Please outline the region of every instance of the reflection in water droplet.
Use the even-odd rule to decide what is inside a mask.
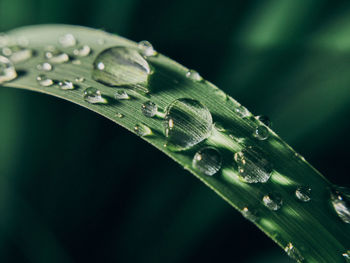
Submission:
[[[53,70],[53,66],[49,63],[45,62],[37,65],[37,69],[41,71],[51,71]]]
[[[102,97],[100,90],[97,89],[92,87],[91,87],[84,89],[84,100],[90,103],[95,104],[106,104],[107,102],[107,100]]]
[[[10,81],[16,78],[17,77],[17,73],[14,66],[11,61],[7,58],[3,56],[0,56],[0,84],[5,82]]]
[[[141,123],[138,124],[134,126],[134,131],[140,136],[147,136],[152,135],[152,130],[147,126]]]
[[[195,81],[199,81],[203,80],[203,79],[200,74],[196,71],[191,69],[192,70],[188,70],[186,74],[186,77]]]
[[[234,108],[235,113],[241,118],[244,118],[250,116],[250,113],[249,112],[244,106],[240,105]]]
[[[331,203],[335,211],[341,220],[345,223],[350,223],[350,189],[343,187],[338,187],[334,186],[330,191],[330,195]]]
[[[30,49],[26,48],[16,45],[12,46],[2,48],[2,54],[10,59],[13,63],[17,63],[25,61],[32,57],[33,53],[34,52]]]
[[[82,45],[84,46],[79,46],[79,47],[73,50],[73,54],[76,56],[84,57],[89,55],[91,52],[91,48],[87,45]]]
[[[36,79],[41,86],[48,87],[53,85],[54,83],[54,81],[53,80],[49,78],[44,75],[38,75]]]
[[[151,69],[147,61],[141,56],[137,50],[131,48],[123,47],[113,47],[105,50],[98,55],[94,61],[93,65],[94,67],[92,75],[93,79],[104,84],[112,86],[130,86],[143,91],[148,92],[146,85],[148,78],[151,73]]]
[[[258,125],[260,126],[257,126],[253,135],[255,135],[253,136],[259,140],[266,140],[269,136],[269,131],[267,127],[262,125]]]
[[[278,210],[282,207],[283,203],[283,201],[281,195],[277,193],[269,193],[263,197],[263,202],[265,206],[269,209],[273,211],[277,211]]]
[[[58,82],[58,84],[60,88],[60,89],[65,90],[72,90],[76,87],[74,85],[71,81],[67,80],[62,81]]]
[[[125,100],[130,99],[130,97],[125,90],[118,90],[114,95],[115,98],[119,100]]]
[[[118,118],[123,118],[125,116],[121,113],[117,112],[116,115]]]
[[[256,116],[257,119],[262,122],[265,126],[270,127],[271,127],[272,123],[270,119],[269,118],[269,117],[262,115],[258,115],[260,116]]]
[[[350,262],[350,250],[347,250],[346,252],[342,254],[342,255],[345,260],[345,262]]]
[[[222,162],[222,158],[220,152],[216,149],[212,147],[205,147],[200,150],[195,154],[193,158],[192,163],[193,168],[197,170],[206,175],[211,176],[215,174],[220,170]]]
[[[76,41],[75,37],[71,34],[67,34],[62,36],[59,38],[59,43],[64,47],[71,47],[76,45]]]
[[[144,56],[149,57],[149,56],[153,56],[157,55],[157,53],[154,49],[151,43],[145,40],[144,41],[140,41],[138,44],[138,46]]]
[[[311,188],[306,186],[301,186],[296,189],[295,194],[298,200],[299,199],[301,201],[305,202],[309,202],[311,199]]]
[[[77,77],[76,76],[75,81],[80,83],[85,81],[85,78],[83,77]]]
[[[69,61],[69,55],[56,49],[52,51],[49,51],[45,52],[45,58],[49,60],[49,62],[57,64],[65,63],[65,62]]]
[[[252,212],[248,207],[244,207],[242,210],[242,213],[244,217],[253,222],[259,221],[257,220],[259,219],[255,212]]]
[[[165,134],[168,140],[168,148],[174,150],[185,150],[199,143],[207,138],[211,135],[212,127],[212,117],[207,107],[198,101],[186,98],[182,98],[174,101],[167,107],[165,119]]]
[[[285,246],[285,251],[289,257],[295,260],[299,263],[301,263],[305,260],[304,259],[300,253],[299,250],[298,250],[294,247],[292,243],[288,243],[286,247]]]
[[[248,146],[239,152],[235,153],[234,158],[236,162],[238,167],[238,171],[242,180],[248,183],[264,183],[268,181],[271,176],[272,166],[269,161],[265,159],[263,153],[258,147]]]
[[[153,117],[157,114],[158,108],[158,107],[155,103],[151,101],[147,101],[141,105],[141,110],[144,116],[149,117]]]

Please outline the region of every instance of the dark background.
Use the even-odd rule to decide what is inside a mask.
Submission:
[[[0,262],[52,263],[65,262],[210,262],[277,263],[290,262],[281,250],[261,232],[199,181],[168,158],[135,136],[102,117],[70,103],[48,96],[20,90],[0,88]],[[274,121],[274,129],[332,182],[349,187],[348,165],[350,98],[350,1],[298,0],[214,1],[206,0],[151,1],[131,0],[78,1],[66,0],[0,0],[0,32],[26,25],[48,23],[75,24],[104,29],[136,41],[146,39],[152,42],[157,50],[190,68],[195,68],[207,79],[216,84],[256,114],[268,115]]]

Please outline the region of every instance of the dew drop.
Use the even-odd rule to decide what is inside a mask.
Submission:
[[[125,100],[130,99],[130,97],[126,91],[124,90],[118,90],[114,95],[115,99],[121,100]]]
[[[53,66],[49,63],[47,62],[45,62],[37,65],[37,69],[41,71],[51,71],[53,70]]]
[[[54,83],[54,81],[50,78],[46,77],[48,76],[42,75],[38,75],[36,79],[41,86],[46,87],[52,86]]]
[[[199,73],[196,71],[191,69],[187,71],[186,76],[188,78],[194,81],[199,81],[203,80],[203,79]]]
[[[300,253],[298,249],[294,247],[292,243],[288,243],[284,250],[285,250],[285,251],[289,257],[297,261],[298,263],[302,263],[304,260],[303,256]]]
[[[147,126],[144,124],[140,123],[134,126],[134,131],[140,136],[147,136],[152,135],[152,130]]]
[[[253,136],[259,140],[266,140],[269,136],[269,131],[267,127],[263,125],[258,125],[260,126],[257,126],[254,132]]]
[[[84,89],[84,94],[83,96],[84,100],[90,103],[95,104],[106,104],[107,102],[107,100],[102,97],[100,90],[97,89],[92,87],[91,87]]]
[[[206,139],[211,135],[212,127],[212,118],[211,114],[206,106],[196,100],[186,98],[182,98],[174,101],[167,107],[164,126],[165,126],[165,134],[168,140],[169,149],[180,151],[183,150],[188,149]]]
[[[157,55],[157,53],[154,49],[152,45],[149,41],[143,40],[138,43],[138,47],[141,51],[144,56],[148,57]]]
[[[3,56],[0,56],[0,84],[5,82],[10,81],[16,78],[17,77],[17,73],[14,66],[11,61],[7,58]]]
[[[123,118],[125,116],[121,113],[117,112],[116,115],[118,118]]]
[[[244,217],[253,222],[259,221],[257,220],[259,219],[255,212],[251,211],[248,207],[244,207],[242,210],[242,213]]]
[[[70,47],[75,46],[77,41],[76,41],[75,37],[71,34],[66,34],[62,36],[59,39],[59,43],[64,47]]]
[[[242,180],[248,183],[264,183],[268,181],[271,176],[272,166],[269,161],[265,159],[263,154],[259,148],[251,146],[248,146],[239,152],[235,153],[234,158],[236,162],[238,167],[238,171]]]
[[[295,197],[296,195],[297,199],[303,202],[309,202],[311,199],[311,188],[306,186],[301,186],[297,188],[295,192]]]
[[[60,89],[65,90],[72,90],[76,87],[74,85],[71,81],[67,80],[62,81],[58,82],[58,84],[60,88]]]
[[[75,80],[76,82],[81,83],[85,81],[85,78],[83,77],[76,77]]]
[[[257,119],[265,125],[265,126],[270,127],[272,126],[272,123],[270,119],[269,118],[269,117],[262,115],[258,115],[260,116],[256,116]]]
[[[250,116],[250,113],[249,112],[244,106],[240,105],[238,107],[237,105],[234,109],[234,111],[240,118],[244,118]]]
[[[216,149],[212,147],[205,147],[200,150],[195,154],[193,158],[192,163],[193,168],[197,170],[206,175],[211,176],[215,174],[220,170],[222,163],[222,158],[220,152]]]
[[[153,117],[157,114],[158,110],[158,106],[153,102],[151,101],[147,101],[141,105],[141,110],[144,116],[149,117]]]
[[[13,63],[17,63],[25,61],[32,57],[33,53],[33,50],[16,45],[14,46],[4,47],[2,50],[2,54],[10,59]]]
[[[278,210],[282,207],[283,203],[283,201],[280,194],[276,193],[269,193],[263,197],[263,202],[265,206],[269,209],[273,211],[277,211]]]
[[[342,254],[342,255],[345,260],[345,262],[350,262],[350,250],[347,250],[346,252]]]
[[[341,220],[345,223],[350,223],[350,189],[343,187],[333,187],[330,191],[330,195],[331,203],[335,211]]]
[[[84,57],[89,55],[91,52],[91,48],[87,45],[84,45],[80,46],[73,50],[73,54],[76,56]]]
[[[93,79],[101,83],[111,86],[131,86],[144,92],[148,92],[146,85],[148,78],[151,73],[151,69],[148,63],[140,54],[136,49],[124,47],[112,47],[101,52],[94,61],[93,66],[94,67],[92,75]]]
[[[68,54],[67,54],[56,49],[52,51],[46,51],[45,54],[45,58],[49,60],[49,62],[56,64],[60,64],[69,61],[69,57]]]

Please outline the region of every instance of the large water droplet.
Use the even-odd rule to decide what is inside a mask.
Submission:
[[[152,135],[152,130],[147,126],[144,124],[140,123],[134,126],[134,131],[140,136],[147,136]]]
[[[64,47],[71,47],[76,45],[76,41],[75,37],[71,34],[66,34],[62,36],[59,39],[59,43]]]
[[[281,195],[277,193],[269,193],[263,197],[263,202],[266,207],[271,210],[275,211],[279,210],[282,206],[283,205],[283,201]]]
[[[53,70],[53,66],[49,63],[45,62],[37,65],[37,69],[41,71],[51,71]]]
[[[186,74],[186,77],[190,79],[195,81],[199,81],[203,80],[203,79],[200,74],[196,71],[191,69],[192,70],[188,70]]]
[[[198,101],[192,99],[182,98],[174,101],[167,107],[165,119],[165,134],[168,140],[168,146],[173,150],[185,150],[199,143],[207,138],[211,135],[212,127],[212,117],[207,107]]]
[[[288,243],[286,247],[285,246],[285,251],[289,257],[295,260],[299,263],[302,263],[304,260],[303,256],[300,253],[298,249],[294,247],[292,243]]]
[[[14,66],[11,61],[7,58],[3,56],[0,56],[0,84],[14,79],[17,77],[17,73]]]
[[[266,140],[269,136],[269,131],[267,127],[262,125],[258,125],[260,126],[257,126],[254,132],[253,136],[259,140]]]
[[[270,118],[264,115],[260,115],[255,117],[265,125],[268,127],[271,127],[272,123],[270,119],[268,119]]]
[[[255,222],[259,219],[255,212],[251,211],[248,207],[244,207],[242,210],[242,213],[244,217],[253,222]]]
[[[296,189],[295,194],[297,198],[298,199],[303,202],[309,202],[311,199],[311,188],[306,186],[301,186]]]
[[[36,79],[41,86],[46,87],[52,86],[54,83],[54,81],[50,78],[46,77],[48,76],[42,75],[38,75]]]
[[[65,90],[72,90],[76,87],[74,85],[71,81],[67,80],[62,81],[58,82],[58,84],[60,88],[60,89]]]
[[[154,49],[151,43],[145,40],[138,42],[138,46],[144,56],[149,57],[149,56],[153,56],[157,55],[157,53]]]
[[[151,101],[147,101],[141,105],[141,110],[144,116],[149,117],[153,117],[157,114],[158,108],[158,107],[155,103]]]
[[[148,92],[146,85],[148,78],[151,73],[151,69],[147,61],[141,56],[137,50],[131,48],[123,47],[113,47],[105,50],[98,55],[94,61],[93,65],[94,67],[92,76],[95,80],[107,85],[114,86],[130,86],[141,90],[145,92]]]
[[[342,255],[345,260],[345,262],[350,262],[350,250],[347,250],[346,252],[342,254]]]
[[[100,90],[97,89],[92,87],[91,87],[84,89],[84,100],[90,103],[95,104],[103,104],[107,103],[107,101],[106,99],[102,97]]]
[[[192,163],[193,168],[197,170],[206,175],[211,176],[215,174],[220,170],[222,162],[222,158],[220,152],[216,149],[212,147],[205,147],[200,150],[194,155]]]
[[[234,158],[238,166],[238,172],[240,173],[240,177],[247,183],[264,183],[268,181],[271,176],[272,166],[269,161],[264,158],[262,151],[258,148],[252,146],[248,146],[239,152],[235,153]]]
[[[91,52],[91,48],[87,45],[82,45],[84,46],[79,46],[79,47],[73,50],[73,54],[76,56],[84,57],[89,55]]]
[[[49,60],[49,62],[57,64],[65,63],[65,62],[69,61],[69,55],[56,49],[52,49],[54,50],[46,51],[45,54],[45,58]]]
[[[330,191],[330,193],[331,203],[335,211],[341,220],[345,223],[350,223],[350,189],[343,187],[333,187]]]
[[[115,98],[119,100],[125,100],[130,99],[130,97],[126,91],[124,90],[118,90],[114,95]]]
[[[33,53],[34,52],[30,49],[26,48],[16,45],[13,46],[5,47],[2,49],[2,54],[10,59],[13,63],[17,63],[25,61],[32,57]]]

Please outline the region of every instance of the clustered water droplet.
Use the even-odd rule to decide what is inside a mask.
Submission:
[[[67,80],[62,81],[58,82],[58,84],[60,88],[60,89],[65,90],[72,90],[76,87],[74,85],[71,81]]]
[[[285,246],[285,251],[289,257],[295,260],[299,263],[302,263],[304,260],[303,256],[301,254],[298,249],[294,247],[292,243],[288,243],[286,247]]]
[[[107,103],[107,101],[106,99],[102,97],[100,90],[97,89],[92,87],[91,87],[84,89],[84,94],[83,96],[84,100],[90,103],[95,104],[103,104]]]
[[[311,199],[311,188],[307,186],[301,186],[297,188],[295,192],[295,197],[296,195],[297,199],[303,202],[309,202]]]
[[[153,102],[151,101],[147,101],[141,105],[141,110],[144,116],[149,117],[153,117],[157,114],[158,110],[158,106]]]
[[[341,220],[345,223],[350,223],[350,191],[348,188],[342,187],[333,187],[330,191],[330,195],[331,203],[335,211]]]
[[[10,81],[16,78],[17,77],[17,73],[14,66],[11,61],[7,58],[3,56],[0,56],[0,84],[5,82]]]
[[[91,52],[91,48],[87,45],[84,45],[80,46],[73,50],[73,54],[76,56],[84,57],[89,55]]]
[[[264,195],[263,200],[263,204],[269,209],[273,211],[277,211],[278,210],[282,207],[283,203],[283,201],[281,195],[277,193],[270,193],[266,195]]]
[[[202,81],[203,79],[199,73],[196,71],[191,69],[187,71],[186,76],[188,78],[194,81]]]
[[[41,86],[45,87],[49,87],[53,85],[54,83],[54,81],[50,78],[49,78],[45,75],[38,75],[36,79]]]
[[[119,100],[125,100],[130,99],[130,97],[126,91],[124,90],[119,90],[115,92],[114,97]]]
[[[206,147],[201,149],[197,152],[196,153],[193,158],[192,163],[193,168],[206,175],[211,176],[215,174],[220,170],[222,163],[222,159],[221,155],[219,151],[213,147]]]
[[[138,135],[144,137],[142,136],[147,136],[152,135],[152,130],[147,126],[145,124],[139,123],[134,126],[134,130]]]
[[[49,50],[45,52],[45,58],[48,59],[49,62],[56,64],[61,64],[69,61],[70,58],[69,58],[68,54],[65,53],[60,51],[61,50],[56,49],[53,47],[48,47]]]
[[[157,55],[157,53],[154,49],[152,45],[149,41],[143,40],[138,43],[138,46],[144,56],[148,57]]]
[[[16,45],[12,45],[14,46],[9,46],[3,47],[1,51],[2,55],[3,55],[9,58],[13,63],[17,63],[25,61],[32,57],[33,53],[34,52],[30,49]]]
[[[53,66],[49,63],[47,62],[43,62],[45,63],[41,63],[37,65],[37,69],[41,71],[51,71],[53,70]]]

